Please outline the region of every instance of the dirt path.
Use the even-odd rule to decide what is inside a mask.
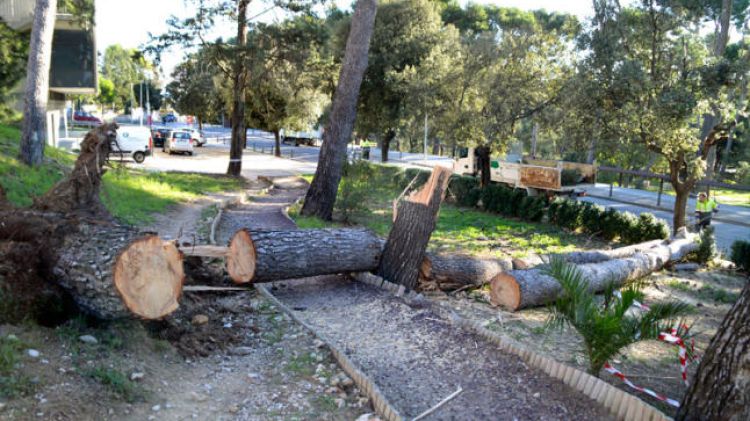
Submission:
[[[282,210],[305,195],[307,187],[305,180],[297,177],[274,178],[271,182],[273,187],[267,194],[251,197],[250,203],[229,208],[225,211],[217,229],[217,243],[222,244],[227,244],[236,231],[242,228],[271,230],[282,229],[295,229],[296,225],[283,214]]]
[[[321,277],[309,280],[277,283],[271,290],[274,295],[297,312],[299,316],[329,338],[368,376],[374,381],[402,416],[413,417],[432,407],[461,386],[464,391],[428,419],[565,419],[598,420],[611,418],[608,412],[589,398],[540,372],[530,369],[518,358],[504,353],[480,337],[455,328],[427,300],[413,305],[382,290],[339,277]],[[292,185],[279,185],[267,196],[253,199],[250,203],[225,213],[220,225],[219,236],[224,242],[239,228],[265,229],[294,228],[294,224],[282,214],[281,209],[303,194],[304,190]]]

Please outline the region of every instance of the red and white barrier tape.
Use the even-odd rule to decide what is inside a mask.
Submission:
[[[680,364],[681,376],[685,385],[688,386],[687,375],[687,351],[686,346],[682,338],[678,334],[678,327],[677,327],[673,327],[670,333],[665,332],[661,332],[658,337],[659,340],[678,346],[679,350],[678,352]],[[604,367],[605,371],[609,372],[622,380],[625,384],[634,389],[647,394],[674,407],[679,407],[679,402],[646,388],[634,384],[621,372],[607,362]],[[650,308],[646,305],[634,300],[632,305],[647,312]],[[694,345],[694,339],[691,339],[691,360],[695,360]],[[620,292],[616,290],[615,295],[622,300]],[[687,333],[689,327],[684,324],[679,327],[684,328]]]
[[[653,390],[636,385],[629,380],[625,375],[618,370],[613,367],[608,363],[605,363],[604,370],[610,373],[621,379],[625,384],[634,389],[647,394],[674,407],[679,407],[679,402],[675,400],[662,395],[655,392]]]

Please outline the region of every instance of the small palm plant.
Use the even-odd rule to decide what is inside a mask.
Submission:
[[[642,300],[643,296],[637,284],[632,284],[616,294],[614,285],[610,284],[605,290],[603,302],[599,303],[593,293],[589,291],[587,282],[578,268],[560,259],[553,259],[547,272],[559,282],[563,290],[560,296],[551,306],[547,324],[551,327],[561,328],[566,325],[571,326],[583,337],[585,348],[589,361],[589,373],[597,377],[607,361],[612,359],[628,346],[642,340],[657,339],[660,332],[669,332],[679,317],[689,314],[691,307],[683,302],[664,302],[651,305],[647,311],[628,311],[636,300]]]

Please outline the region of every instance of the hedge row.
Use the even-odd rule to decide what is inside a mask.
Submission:
[[[667,224],[650,213],[643,213],[637,216],[629,212],[620,212],[611,208],[607,209],[601,206],[588,202],[579,202],[558,198],[551,203],[547,212],[550,223],[572,230],[581,230],[588,233],[598,235],[607,240],[619,239],[623,243],[632,244],[657,239],[665,239],[669,237],[669,228]]]
[[[731,259],[738,268],[747,272],[750,272],[750,241],[745,241],[737,240],[732,244],[731,251]]]
[[[638,216],[628,212],[620,212],[587,202],[579,202],[558,198],[548,205],[545,197],[529,197],[524,189],[515,189],[499,184],[493,184],[483,189],[479,188],[478,179],[474,177],[453,175],[450,180],[448,198],[458,205],[466,207],[478,207],[480,200],[485,210],[512,217],[518,217],[527,221],[538,222],[543,218],[546,209],[550,223],[571,230],[581,230],[590,234],[599,236],[609,241],[619,239],[621,243],[632,244],[657,239],[665,239],[669,237],[669,228],[667,224],[650,213],[643,213]],[[416,177],[414,188],[423,185],[430,176],[430,171],[415,168],[405,169],[397,184],[403,189]]]

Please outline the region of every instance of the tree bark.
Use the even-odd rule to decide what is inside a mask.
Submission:
[[[277,157],[281,157],[281,149],[280,151],[281,143],[279,130],[274,130],[275,145],[274,146],[274,155]]]
[[[53,36],[56,18],[57,0],[36,0],[27,68],[27,75],[22,133],[20,148],[20,160],[28,165],[38,165],[42,163],[47,138],[46,125],[46,114],[49,91],[49,77],[51,61]]]
[[[570,263],[580,264],[597,263],[604,262],[610,260],[630,257],[639,252],[645,252],[658,247],[666,245],[670,242],[666,240],[654,240],[609,250],[583,251],[555,255]]]
[[[480,185],[482,188],[486,187],[490,185],[491,181],[490,148],[487,146],[480,146],[475,149],[478,170],[480,174]]]
[[[382,240],[369,230],[359,228],[353,229],[340,229],[299,230],[283,231],[256,231],[240,230],[233,237],[227,250],[226,265],[230,277],[235,283],[264,282],[348,272],[372,271],[376,269],[381,256]]]
[[[388,162],[389,158],[389,151],[392,140],[395,138],[396,132],[392,129],[388,129],[384,135],[381,148],[381,162]]]
[[[241,51],[245,47],[247,36],[247,8],[250,0],[238,0],[237,32],[236,43],[238,51],[236,55],[233,67],[233,79],[232,83],[233,95],[231,118],[230,160],[228,165],[227,174],[233,176],[240,176],[242,168],[242,157],[246,142],[245,103],[246,79],[246,71],[244,61],[244,55]]]
[[[673,211],[673,234],[677,233],[678,229],[686,225],[686,211],[689,195],[689,189],[684,189],[682,186],[678,188],[673,183],[673,189],[675,193],[675,203]]]
[[[451,173],[449,169],[437,165],[433,171],[427,183],[420,189],[398,204],[394,223],[388,236],[378,268],[378,274],[389,281],[412,289],[417,285],[419,270],[425,256],[425,251],[431,235],[436,225],[441,202],[444,198]]]
[[[694,420],[709,421],[730,420],[737,421],[750,419],[750,284],[747,284],[740,297],[726,316],[701,360],[697,373],[683,398],[675,419],[679,421]]]
[[[605,289],[608,284],[613,283],[620,285],[628,281],[637,279],[662,268],[666,263],[680,259],[690,252],[697,250],[697,245],[692,238],[676,240],[666,245],[655,247],[627,258],[610,260],[599,263],[576,265],[582,272],[589,285],[589,289],[594,292],[599,292]],[[491,282],[491,301],[493,305],[498,305],[510,310],[514,311],[524,308],[544,305],[555,300],[562,290],[557,280],[538,269],[512,271],[497,275]]]
[[[377,0],[359,0],[355,8],[338,83],[334,97],[330,117],[324,132],[324,141],[320,151],[319,160],[315,175],[306,195],[301,214],[305,216],[316,216],[324,220],[331,220],[334,206],[345,160],[347,145],[352,135],[360,86],[367,66],[370,40],[373,30],[377,6]]]
[[[28,247],[35,252],[35,257],[15,264],[29,272],[34,272],[47,281],[58,285],[67,292],[82,311],[102,319],[113,319],[133,316],[118,295],[119,290],[125,303],[139,304],[146,300],[147,306],[127,306],[137,315],[147,318],[161,317],[176,309],[182,282],[182,258],[173,243],[170,247],[153,235],[146,243],[158,245],[140,252],[141,258],[133,260],[128,257],[138,253],[144,240],[137,240],[141,235],[136,229],[116,224],[99,199],[99,189],[107,156],[116,137],[116,123],[103,125],[89,132],[82,143],[81,152],[71,173],[35,202],[31,209],[14,209],[5,205],[0,213],[0,243],[9,244],[13,247]],[[141,292],[133,300],[124,286],[130,286]],[[5,257],[0,252],[0,261]]]
[[[451,255],[442,255],[427,253],[419,268],[419,277],[418,290],[436,290],[449,291],[468,286],[480,286],[491,281],[497,274],[508,271],[512,269],[512,259],[497,259],[477,258],[469,256]]]

